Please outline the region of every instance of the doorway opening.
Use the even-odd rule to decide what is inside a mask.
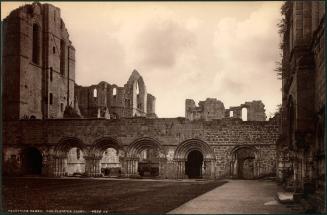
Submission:
[[[138,172],[141,177],[158,177],[159,175],[159,151],[155,148],[147,148],[143,150],[142,150],[139,156],[138,168]]]
[[[186,176],[187,174],[189,178],[202,178],[202,169],[203,159],[203,155],[200,151],[196,150],[193,150],[188,154],[186,163],[185,164],[185,170]]]
[[[42,173],[42,162],[43,158],[41,152],[37,149],[33,147],[28,147],[23,151],[22,158],[22,165],[24,174],[31,175],[41,175]]]

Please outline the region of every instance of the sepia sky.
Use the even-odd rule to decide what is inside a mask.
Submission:
[[[137,69],[144,79],[148,92],[156,96],[156,112],[159,117],[170,117],[185,116],[185,98],[192,98],[197,102],[208,97],[220,99],[227,108],[240,105],[246,101],[262,100],[266,107],[266,114],[269,116],[277,110],[276,106],[281,103],[281,81],[277,79],[275,68],[276,63],[280,58],[279,44],[280,40],[277,25],[280,19],[280,9],[282,2],[75,2],[49,2],[61,9],[61,15],[65,23],[76,51],[76,82],[81,85],[91,85],[104,81],[122,86],[126,83],[133,69]],[[12,11],[25,2],[1,2],[1,21]]]

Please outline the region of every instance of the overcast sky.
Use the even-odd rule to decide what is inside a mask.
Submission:
[[[276,106],[281,103],[281,81],[277,79],[274,69],[276,63],[280,58],[279,44],[280,40],[277,25],[280,19],[280,9],[282,2],[129,2],[50,2],[61,9],[61,15],[70,34],[70,39],[76,49],[76,82],[81,85],[91,85],[104,81],[122,86],[126,83],[134,68],[143,76],[148,92],[156,96],[156,112],[159,117],[170,117],[185,116],[185,98],[195,99],[196,103],[209,97],[221,100],[227,108],[240,105],[246,101],[262,100],[266,107],[266,113],[269,117],[276,110]],[[10,11],[25,3],[22,2],[1,2],[1,19],[7,16]]]

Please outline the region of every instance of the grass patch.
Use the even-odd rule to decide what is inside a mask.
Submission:
[[[53,179],[31,178],[3,178],[3,207],[4,211],[13,210],[82,210],[88,212],[94,210],[107,211],[111,213],[165,213],[196,197],[225,183],[225,181],[195,181],[189,182],[167,181],[168,182],[158,181],[126,180],[107,180],[85,179]]]

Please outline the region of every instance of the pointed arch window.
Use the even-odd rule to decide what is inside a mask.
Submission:
[[[65,57],[66,51],[65,52],[66,48],[66,44],[65,40],[61,39],[60,44],[60,71],[61,75],[64,75],[65,73],[65,69],[66,61],[65,63],[66,55]]]
[[[39,64],[40,46],[40,29],[38,24],[33,24],[33,28],[32,45],[32,62],[36,64]]]
[[[136,94],[139,95],[139,85],[137,81],[136,84]]]

